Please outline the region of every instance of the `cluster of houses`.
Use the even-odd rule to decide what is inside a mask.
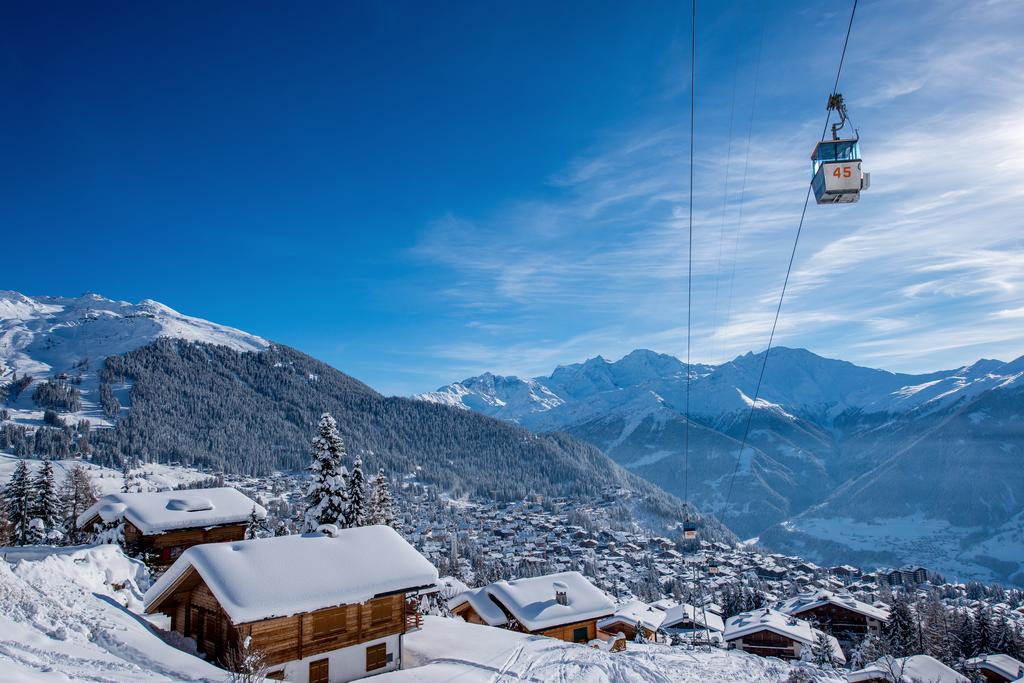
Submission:
[[[167,628],[193,640],[199,653],[216,662],[230,666],[242,651],[259,652],[268,679],[315,683],[350,681],[401,667],[403,636],[419,627],[423,597],[437,593],[440,584],[437,567],[393,528],[380,525],[340,530],[328,524],[316,533],[244,540],[247,523],[266,514],[262,507],[234,488],[107,495],[79,517],[79,528],[100,531],[117,528],[125,543],[142,550],[159,577],[145,594],[145,612],[165,619]],[[808,649],[828,644],[835,662],[844,664],[851,648],[869,633],[879,633],[890,616],[884,604],[863,602],[839,587],[854,578],[823,572],[825,587],[812,587],[775,605],[724,618],[722,608],[711,602],[697,606],[665,598],[649,603],[634,599],[616,600],[578,571],[568,570],[494,582],[456,594],[446,605],[452,615],[473,624],[544,636],[616,652],[635,642],[690,642],[732,648],[753,654],[792,660],[804,657]],[[655,538],[609,539],[567,533],[577,544],[588,539],[615,552],[623,542],[635,553],[645,548],[672,564],[678,551]],[[990,681],[1014,681],[1022,664],[1002,654],[977,659],[972,665]],[[931,658],[920,656],[901,661],[901,667],[926,672],[930,681],[967,681]],[[849,675],[849,681],[895,681],[882,662]],[[573,530],[542,525],[533,542]],[[712,580],[737,567],[726,556]],[[764,556],[759,568],[778,566],[785,558]],[[514,520],[507,520],[515,542],[525,543]],[[820,571],[810,564],[798,570],[814,577]]]

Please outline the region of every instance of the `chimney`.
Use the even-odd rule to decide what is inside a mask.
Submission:
[[[567,592],[568,588],[567,584],[561,581],[552,582],[555,593],[555,599],[558,605],[567,605],[568,601]]]

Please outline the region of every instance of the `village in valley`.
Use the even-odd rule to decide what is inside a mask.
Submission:
[[[496,655],[506,658],[497,671],[528,680],[547,680],[535,667],[570,660],[580,680],[642,680],[651,665],[678,680],[696,680],[717,671],[738,680],[831,681],[1012,681],[1024,675],[1024,591],[979,584],[954,584],[920,566],[866,572],[849,565],[821,567],[800,558],[762,551],[755,545],[704,539],[680,525],[656,533],[630,518],[623,490],[611,489],[592,500],[543,499],[503,502],[450,498],[414,477],[364,476],[360,456],[348,456],[331,416],[324,414],[314,439],[310,471],[263,478],[193,475],[174,488],[167,486],[172,468],[134,463],[119,475],[92,464],[60,462],[61,484],[49,460],[34,470],[20,459],[4,492],[10,546],[1,551],[15,576],[31,565],[71,557],[75,563],[111,562],[91,549],[106,547],[138,568],[132,580],[108,581],[105,590],[136,595],[124,601],[162,641],[222,669],[231,680],[348,681],[382,673],[416,681],[490,680]]]

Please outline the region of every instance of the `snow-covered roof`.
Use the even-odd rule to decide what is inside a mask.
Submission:
[[[606,594],[592,584],[578,572],[570,571],[543,576],[495,582],[485,587],[486,592],[499,602],[529,631],[543,630],[570,623],[592,619],[599,619],[614,613],[615,605]],[[561,583],[567,599],[567,605],[559,604],[556,599],[556,583]]]
[[[189,548],[146,593],[145,604],[147,612],[155,610],[165,594],[193,569],[198,573],[234,624],[297,614],[335,606],[365,602],[379,595],[434,586],[439,578],[436,568],[390,527],[377,525],[340,530],[336,537],[308,534],[199,545]]]
[[[661,627],[666,615],[664,611],[642,602],[633,600],[623,603],[617,607],[614,614],[599,621],[597,625],[603,629],[608,626],[621,622],[633,626],[638,623],[649,630],[654,631]]]
[[[464,592],[451,599],[448,603],[448,607],[453,610],[464,604],[468,603],[481,619],[489,626],[504,626],[507,622],[507,617],[500,607],[492,601],[484,588],[476,588]]]
[[[809,622],[770,608],[765,608],[739,614],[728,619],[725,628],[724,637],[728,642],[755,633],[767,630],[807,646],[811,645],[821,631],[812,627]],[[832,636],[826,634],[832,646],[834,658],[845,664],[846,659],[837,640]]]
[[[927,655],[915,655],[910,657],[897,659],[887,657],[877,660],[863,669],[847,674],[847,680],[851,683],[855,683],[877,679],[892,681],[896,683],[915,683],[919,681],[926,681],[930,683],[970,683],[969,679],[948,667],[941,662]],[[899,681],[894,680],[896,676],[901,677]]]
[[[127,519],[145,535],[150,535],[178,529],[205,527],[246,522],[255,506],[258,517],[265,518],[266,510],[238,490],[230,487],[207,489],[176,490],[160,492],[116,493],[105,495],[78,517],[77,523],[81,528],[97,516],[107,523]]]
[[[1013,680],[1024,677],[1024,663],[1006,654],[989,654],[968,659],[964,663],[965,667],[972,669],[986,669],[1002,676],[1008,679]]]
[[[885,622],[890,618],[888,609],[877,607],[858,600],[848,593],[842,592],[837,593],[825,590],[812,590],[808,592],[803,592],[785,601],[778,606],[779,611],[789,614],[798,615],[826,604],[830,604],[847,609],[873,619]]]
[[[671,607],[665,611],[664,628],[671,628],[686,620],[705,628],[720,632],[725,632],[725,625],[721,616],[706,608],[704,610],[689,604],[683,603]]]

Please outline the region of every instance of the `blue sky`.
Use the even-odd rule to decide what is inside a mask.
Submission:
[[[32,294],[99,294],[134,301],[151,297],[186,313],[242,328],[306,351],[391,394],[420,391],[485,370],[530,375],[599,354],[613,359],[639,346],[685,356],[690,21],[687,3],[350,3],[155,5],[101,3],[4,7],[0,78],[5,100],[0,128],[0,249],[5,256],[0,287]],[[1024,354],[1024,130],[1019,121],[1024,98],[1023,6],[1013,1],[860,1],[842,84],[874,184],[857,206],[810,207],[777,341],[876,367],[912,371],[953,367],[985,356],[1009,359]],[[764,346],[808,179],[808,155],[821,128],[850,4],[846,2],[730,2],[698,5],[693,359],[715,362]]]

